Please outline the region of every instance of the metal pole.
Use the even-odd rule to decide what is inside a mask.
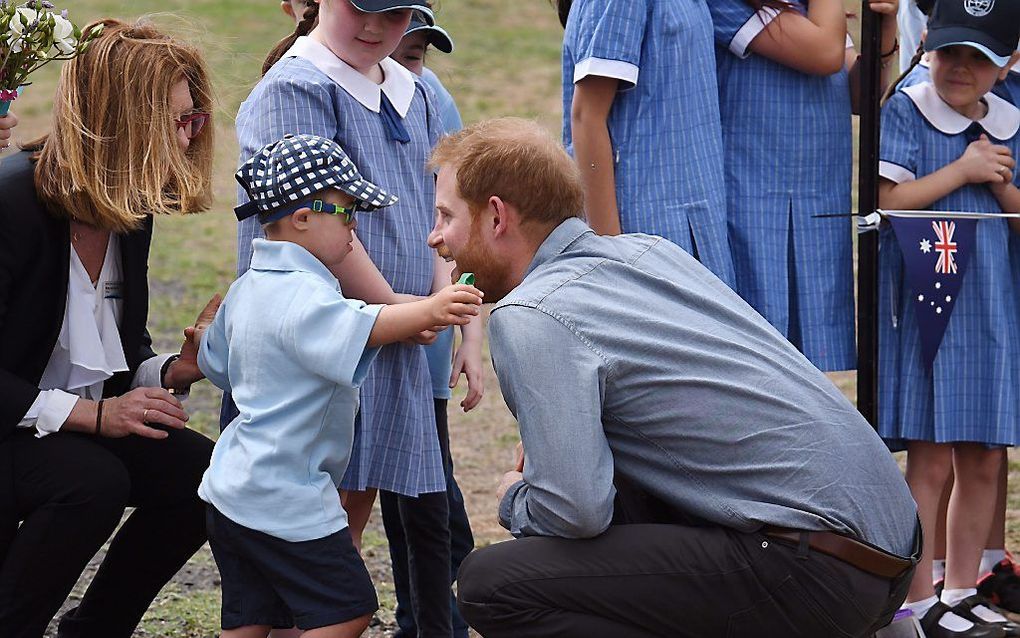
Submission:
[[[860,96],[859,176],[858,213],[864,217],[878,209],[878,182],[879,114],[881,62],[881,17],[870,9],[867,2],[862,2],[862,20],[861,57],[859,62]],[[877,426],[878,388],[878,310],[878,232],[866,232],[858,236],[858,288],[857,303],[858,347],[857,408],[873,426]]]

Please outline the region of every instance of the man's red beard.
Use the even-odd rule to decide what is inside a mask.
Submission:
[[[466,245],[456,256],[457,267],[453,274],[453,281],[457,280],[461,273],[470,272],[475,275],[475,286],[485,293],[485,303],[491,303],[501,300],[513,287],[508,285],[509,277],[509,269],[508,265],[492,258],[484,247],[480,229],[476,223],[472,223],[470,236]],[[452,256],[448,248],[443,246],[447,254]],[[444,257],[443,250],[438,250],[439,254]]]

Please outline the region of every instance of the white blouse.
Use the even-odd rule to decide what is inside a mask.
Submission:
[[[98,281],[94,284],[75,250],[71,248],[67,297],[61,330],[39,384],[40,394],[19,423],[19,427],[36,427],[38,437],[59,431],[79,398],[94,400],[102,398],[105,381],[117,373],[129,370],[118,331],[123,309],[123,278],[119,238],[111,233]],[[148,386],[161,387],[160,371],[163,365],[172,355],[161,355],[142,362],[134,377],[132,387]]]

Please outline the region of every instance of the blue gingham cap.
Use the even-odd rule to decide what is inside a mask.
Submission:
[[[328,188],[336,188],[346,193],[359,202],[359,210],[370,211],[396,204],[398,198],[364,178],[347,154],[334,140],[312,135],[287,135],[283,139],[265,146],[239,168],[234,176],[250,197],[249,202],[234,209],[239,220],[258,214],[260,223],[269,223],[292,213],[307,205],[306,200],[318,192]]]

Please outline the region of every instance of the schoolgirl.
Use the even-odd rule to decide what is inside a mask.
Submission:
[[[726,233],[726,208],[721,132],[712,61],[711,20],[706,0],[671,2],[660,0],[557,0],[560,18],[565,28],[563,48],[563,140],[580,167],[585,191],[587,221],[597,233],[643,232],[664,236],[694,255],[727,284],[733,285],[733,270]]]
[[[729,235],[736,275],[736,291],[824,372],[855,368],[852,223],[850,219],[852,174],[852,77],[858,57],[848,40],[844,4],[839,0],[786,1],[762,0],[715,0],[710,4],[715,30],[719,93],[725,154]],[[895,1],[871,1],[871,9],[891,16],[883,22],[883,61],[887,67],[896,49]]]
[[[879,433],[893,444],[905,444],[908,450],[907,476],[926,534],[934,537],[939,499],[951,471],[955,477],[948,506],[945,586],[937,599],[931,581],[932,546],[926,546],[905,605],[920,616],[928,637],[1020,635],[1020,627],[1010,623],[975,591],[983,546],[993,520],[1003,447],[1015,445],[1020,437],[1020,362],[1020,318],[1017,313],[1016,280],[1009,262],[1009,224],[1001,218],[978,221],[975,244],[939,353],[930,367],[923,362],[913,292],[904,277],[903,257],[892,230],[884,228],[880,242],[879,364],[880,390]],[[940,0],[934,6],[924,47],[930,54],[930,80],[893,93],[883,108],[879,199],[881,208],[989,212],[1020,212],[1020,192],[1014,184],[1015,158],[1020,151],[1020,110],[991,91],[1002,70],[1008,67],[1020,36],[1020,5],[999,2],[983,11],[958,0]]]

